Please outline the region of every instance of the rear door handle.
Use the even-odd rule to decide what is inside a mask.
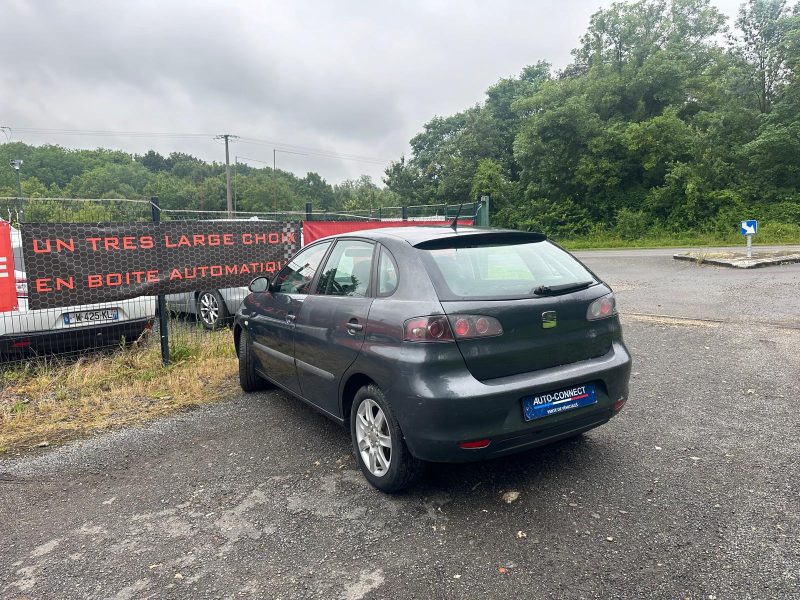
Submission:
[[[349,322],[347,323],[346,324],[346,328],[352,333],[363,330],[363,325],[356,322]]]

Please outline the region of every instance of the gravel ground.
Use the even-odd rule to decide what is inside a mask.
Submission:
[[[624,251],[580,254],[617,289],[628,344],[635,358],[631,401],[616,420],[579,438],[505,459],[470,465],[432,465],[420,485],[400,496],[386,496],[369,487],[356,469],[346,431],[281,392],[241,396],[142,428],[120,431],[30,457],[0,462],[0,596],[4,598],[420,598],[800,598],[800,419],[796,400],[800,395],[800,264],[743,272],[673,261],[670,253]]]

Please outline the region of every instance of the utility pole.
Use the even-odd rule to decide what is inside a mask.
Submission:
[[[215,139],[223,139],[225,143],[225,153],[226,175],[227,201],[227,206],[228,218],[233,218],[233,214],[234,210],[233,203],[232,184],[231,179],[229,155],[229,139],[238,139],[238,136],[229,134],[222,134],[215,137]]]
[[[23,164],[23,160],[19,159],[12,159],[9,164],[12,168],[16,170],[18,198],[22,198],[20,171],[21,165]]]

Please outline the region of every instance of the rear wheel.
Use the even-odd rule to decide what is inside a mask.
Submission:
[[[411,455],[404,441],[402,432],[389,404],[381,390],[374,383],[361,388],[355,396],[351,412],[351,435],[353,442],[353,450],[362,473],[373,486],[382,491],[391,493],[399,491],[410,485],[421,470],[421,462]]]
[[[255,364],[251,346],[246,333],[242,332],[239,338],[238,356],[239,364],[239,380],[242,390],[247,393],[262,390],[268,387],[267,382],[256,373],[255,368]]]
[[[197,297],[196,306],[196,311],[197,317],[205,328],[209,330],[214,330],[219,328],[224,324],[228,317],[228,312],[224,301],[221,295],[217,290],[201,292]]]

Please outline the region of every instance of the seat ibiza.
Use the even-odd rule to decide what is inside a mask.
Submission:
[[[241,387],[249,392],[274,383],[350,429],[354,454],[366,479],[377,488],[390,493],[408,486],[424,461],[456,462],[478,460],[510,454],[572,436],[604,424],[623,408],[628,396],[631,358],[623,342],[612,289],[574,257],[537,233],[469,228],[407,227],[372,230],[326,238],[304,248],[271,280],[256,277],[235,318],[234,331]]]

